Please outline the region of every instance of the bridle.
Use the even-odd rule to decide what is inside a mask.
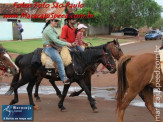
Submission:
[[[105,66],[110,66],[112,68],[115,66],[113,65],[109,62],[109,61],[108,59],[108,63],[106,59],[106,54],[109,54],[107,53],[103,50],[103,56],[105,63],[105,64],[100,71],[101,73],[104,69],[105,68],[107,67]],[[74,57],[73,55],[72,62],[73,68],[75,72],[75,74],[79,76],[79,75],[82,76],[85,74],[85,71],[82,73],[81,74],[76,71],[74,61]],[[111,58],[111,57],[110,56],[110,58]],[[98,71],[97,70],[97,72],[98,72]]]
[[[117,53],[120,49],[121,50],[119,47],[119,45],[115,45],[113,50],[113,47],[109,45],[110,51],[111,49],[112,55],[113,55],[115,59],[119,60],[120,55],[121,56],[118,52],[118,54],[117,58],[114,50],[116,50]]]
[[[4,76],[7,69],[8,68],[10,68],[2,61],[0,61],[0,69],[2,70],[2,74],[0,76]],[[0,52],[0,54],[3,53],[5,53],[5,48],[4,50]]]
[[[103,49],[103,54],[104,56],[103,57],[105,62],[105,66],[104,64],[103,66],[100,70],[100,72],[104,72],[103,71],[107,66],[111,66],[109,67],[114,68],[114,64],[113,66],[109,61],[109,60],[111,57],[110,55],[107,63],[106,56],[106,54],[109,54],[107,53],[105,53]],[[114,60],[114,59],[113,58],[113,60]]]
[[[2,74],[0,76],[3,76],[5,74],[6,71],[6,65],[2,61],[0,61],[0,65],[1,65],[0,68],[2,70]],[[1,67],[1,66],[4,66],[4,67]],[[5,68],[4,68],[5,67]]]

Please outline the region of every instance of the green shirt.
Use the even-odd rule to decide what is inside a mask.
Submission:
[[[43,45],[49,45],[50,43],[50,41],[52,41],[57,44],[59,45],[66,46],[68,45],[68,42],[60,41],[62,40],[58,39],[58,34],[57,33],[51,25],[48,25],[43,32],[44,34],[43,33],[42,35]],[[44,35],[45,34],[46,37],[44,37]]]

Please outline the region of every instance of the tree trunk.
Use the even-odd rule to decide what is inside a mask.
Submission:
[[[109,35],[110,35],[113,29],[113,26],[109,24]]]

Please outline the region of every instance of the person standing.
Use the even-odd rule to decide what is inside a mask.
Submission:
[[[19,40],[23,41],[22,40],[22,34],[23,30],[21,21],[19,19],[17,25],[17,26],[19,33]]]

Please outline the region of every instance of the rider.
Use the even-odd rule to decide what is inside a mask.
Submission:
[[[59,55],[58,51],[51,46],[50,42],[52,41],[57,46],[67,46],[71,47],[74,46],[74,43],[65,42],[60,40],[59,38],[58,40],[58,35],[54,28],[57,27],[58,21],[61,19],[55,18],[56,19],[48,18],[47,17],[45,27],[44,27],[42,32],[43,48],[44,46],[43,50],[48,56],[52,58],[52,60],[56,62],[58,71],[60,77],[63,82],[63,83],[68,84],[69,82],[68,78],[66,76],[64,67],[63,62],[60,55]]]
[[[67,18],[64,20],[68,23],[65,25],[64,26],[62,29],[61,36],[61,40],[64,41],[71,43],[75,42],[75,38],[76,34],[75,33],[75,29],[74,25],[76,22],[74,15],[76,14],[73,13],[69,13]],[[75,49],[70,48],[73,50]]]
[[[84,33],[85,29],[88,29],[86,28],[88,27],[83,24],[79,24],[77,30],[78,28],[76,37],[75,41],[77,46],[76,47],[78,50],[82,52],[83,51],[84,51],[83,47],[81,46],[88,46],[88,43],[84,42],[83,39],[83,31]]]

